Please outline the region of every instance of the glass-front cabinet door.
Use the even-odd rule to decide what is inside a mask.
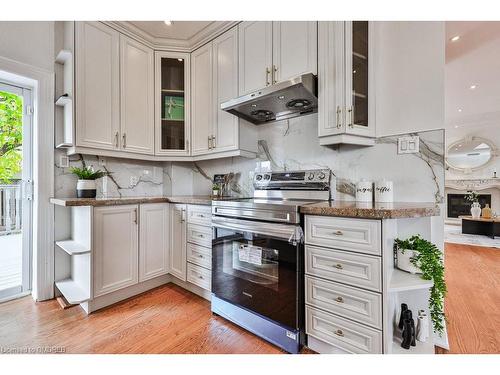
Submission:
[[[346,114],[345,112],[346,132],[348,133],[366,136],[374,136],[375,132],[373,114],[373,101],[374,97],[373,92],[374,87],[372,78],[373,74],[372,66],[373,62],[372,23],[365,21],[354,21],[345,23],[345,75],[346,79],[345,88]]]
[[[156,95],[156,104],[155,108],[156,114],[156,140],[155,153],[158,155],[189,155],[189,148],[190,130],[189,121],[190,117],[189,106],[190,97],[189,92],[190,62],[189,60],[190,56],[186,53],[156,52],[156,59],[155,63],[156,75],[156,81],[155,85]]]

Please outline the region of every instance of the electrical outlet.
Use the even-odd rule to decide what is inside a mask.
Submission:
[[[69,157],[64,155],[61,155],[60,158],[60,163],[59,163],[61,168],[68,168],[69,166]]]
[[[138,184],[139,178],[136,176],[131,176],[130,179],[130,186],[136,186]]]
[[[405,137],[399,137],[398,140],[398,154],[405,154],[418,153],[419,151],[419,136],[409,136]]]

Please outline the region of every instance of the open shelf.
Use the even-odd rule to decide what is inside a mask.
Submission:
[[[432,337],[429,337],[425,343],[419,342],[417,339],[415,347],[411,346],[408,350],[401,347],[401,339],[394,339],[392,344],[391,351],[392,354],[434,354],[435,352],[434,343],[433,345]]]
[[[71,279],[65,279],[55,283],[57,288],[63,295],[67,301],[71,304],[78,304],[89,300],[90,298],[89,294],[84,291],[78,284]]]
[[[63,94],[65,95],[61,95],[55,102],[55,105],[59,106],[63,106],[63,107],[68,104],[71,104],[72,102],[72,98],[67,94]]]
[[[423,289],[430,289],[433,285],[433,280],[425,280],[421,278],[421,275],[417,274],[413,274],[399,270],[400,269],[394,269],[388,290],[393,293],[403,291]]]
[[[72,240],[65,240],[63,241],[56,241],[56,245],[70,255],[78,255],[83,254],[90,253],[90,249],[82,244],[76,241]]]

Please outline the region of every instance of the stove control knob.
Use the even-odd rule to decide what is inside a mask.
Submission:
[[[258,174],[257,176],[256,174],[256,180],[258,181],[262,180],[262,175]]]
[[[313,180],[314,178],[314,174],[312,171],[310,174],[309,172],[308,179],[309,180]]]
[[[269,174],[265,174],[267,175],[264,175],[264,179],[266,180],[270,180],[271,176]]]
[[[326,175],[324,174],[326,173],[320,172],[318,176],[319,179],[321,180],[325,179]]]

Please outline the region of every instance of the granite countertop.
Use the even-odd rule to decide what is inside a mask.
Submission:
[[[103,206],[122,205],[131,204],[154,203],[176,203],[187,204],[210,205],[213,198],[207,195],[208,196],[168,196],[146,197],[125,197],[121,198],[117,197],[103,198],[51,198],[50,202],[56,205],[65,206]]]
[[[346,201],[325,201],[299,207],[302,214],[326,216],[351,217],[374,219],[412,218],[438,216],[440,215],[440,208],[434,203],[413,203],[405,202],[383,203],[370,203]]]

